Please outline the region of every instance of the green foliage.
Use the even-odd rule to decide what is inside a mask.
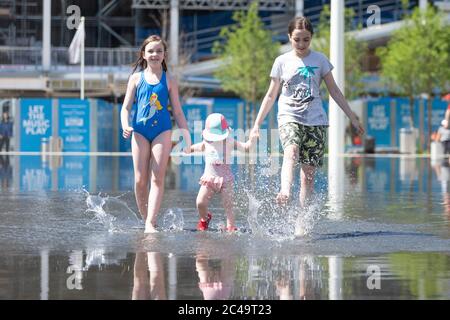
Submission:
[[[428,136],[431,136],[431,100],[437,91],[445,92],[449,86],[450,62],[450,27],[446,24],[443,14],[437,11],[430,5],[424,11],[417,7],[410,16],[406,17],[404,26],[395,32],[386,48],[380,48],[377,52],[381,62],[381,75],[389,86],[391,92],[408,96],[410,101],[410,123],[413,128],[413,109],[414,97],[424,93],[429,97],[427,106],[428,124]],[[428,151],[430,147],[429,139],[425,139],[424,132],[420,133],[420,146],[426,141]]]
[[[409,5],[409,0],[401,0],[401,4],[402,10],[403,12],[407,12]]]
[[[222,86],[225,91],[230,91],[241,97],[254,105],[263,98],[267,89],[269,82],[269,75],[274,60],[279,53],[280,45],[272,41],[272,33],[264,29],[264,26],[258,15],[258,11],[257,2],[253,2],[248,11],[244,12],[240,11],[233,14],[233,19],[237,24],[230,27],[226,27],[221,30],[220,36],[225,40],[224,43],[218,42],[214,42],[213,52],[217,54],[225,63],[215,72],[215,76],[222,82]]]
[[[353,37],[346,33],[345,38],[345,73],[346,77],[345,90],[345,96],[349,99],[355,98],[361,95],[364,91],[364,85],[361,80],[363,78],[364,74],[361,69],[361,61],[367,49],[367,43],[356,41]],[[329,5],[325,5],[321,13],[319,21],[318,30],[314,36],[315,38],[312,42],[312,47],[313,49],[323,53],[329,57],[330,55],[330,22],[331,14]],[[345,11],[345,31],[351,30],[351,25],[354,15],[353,9],[346,8]]]
[[[450,70],[450,29],[445,23],[442,14],[438,12],[430,6],[423,12],[417,7],[411,16],[405,19],[405,25],[400,29],[395,32],[387,46],[378,49],[377,54],[381,62],[381,75],[389,86],[390,91],[402,95],[406,95],[411,99],[421,93],[426,93],[432,96],[437,88],[443,91],[448,85]]]

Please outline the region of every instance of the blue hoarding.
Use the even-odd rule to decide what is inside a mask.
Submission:
[[[234,129],[243,129],[238,126],[240,125],[239,120],[240,117],[243,117],[243,109],[245,104],[242,100],[238,99],[215,98],[212,109],[212,113],[220,113],[224,115],[230,127]]]
[[[90,152],[90,142],[89,138],[90,124],[90,118],[89,101],[77,99],[58,99],[59,107],[59,135],[62,139],[63,143],[62,151]]]
[[[431,122],[432,130],[431,132],[437,131],[438,129],[441,125],[441,123],[445,116],[445,112],[447,109],[447,105],[446,101],[435,99],[432,101],[431,108],[432,106],[431,113]],[[424,130],[425,134],[429,134],[428,127],[428,117],[427,102],[425,99],[424,104],[425,108],[424,109]]]
[[[183,111],[186,118],[189,131],[191,134],[191,139],[193,143],[196,143],[202,141],[202,135],[201,135],[207,115],[207,105],[195,104],[187,104],[182,106]]]
[[[118,185],[119,191],[126,190],[133,190],[134,188],[134,179],[133,160],[131,156],[122,156],[120,157],[119,158],[119,178]]]
[[[122,105],[119,104],[115,106],[118,110],[119,118],[118,128],[119,128],[118,132],[119,136],[119,151],[122,152],[131,152],[131,138],[125,139],[123,136],[123,132],[121,122],[121,118],[120,114],[121,114]],[[134,114],[136,111],[136,105],[134,104],[131,110],[129,120],[129,124],[132,125],[132,121]]]
[[[114,110],[112,104],[104,100],[98,99],[97,102],[97,151],[102,152],[110,152],[115,151],[114,141],[113,136],[114,132]]]
[[[42,139],[50,137],[52,133],[51,131],[52,121],[52,108],[50,99],[20,99],[20,142],[19,151],[33,151],[37,152],[41,151],[41,147]]]
[[[204,171],[204,164],[201,158],[203,156],[197,155],[199,156],[192,156],[192,163],[186,164],[181,164],[177,167],[179,170],[180,185],[179,186],[180,190],[185,191],[197,191],[200,187],[199,180],[202,175]],[[193,199],[194,204],[196,199]]]
[[[390,99],[386,98],[382,98],[376,100],[368,101],[367,106],[367,134],[375,138],[376,144],[378,146],[391,146],[392,142],[391,140],[390,107]]]

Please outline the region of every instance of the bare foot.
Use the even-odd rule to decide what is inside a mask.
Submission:
[[[281,191],[277,194],[276,201],[279,205],[284,206],[286,205],[290,198],[290,191],[280,190]]]
[[[227,225],[227,227],[223,226],[220,227],[220,230],[223,232],[227,232],[231,233],[239,231],[238,230],[238,228],[236,226],[232,225]]]
[[[159,231],[152,225],[146,225],[145,228],[144,233],[158,233]]]

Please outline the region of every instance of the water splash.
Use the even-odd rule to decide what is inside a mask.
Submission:
[[[108,229],[108,232],[119,232],[125,229],[134,228],[141,226],[142,222],[137,216],[135,212],[131,210],[125,202],[117,198],[118,197],[102,196],[100,192],[98,195],[92,195],[85,191],[87,194],[86,203],[87,207],[86,211],[94,214],[93,220],[89,224],[96,222],[104,226]]]
[[[301,236],[309,236],[316,225],[325,214],[323,208],[326,196],[321,193],[315,194],[312,199],[309,206],[305,208],[301,208],[296,200],[293,200],[288,207],[282,207],[276,204],[274,197],[268,197],[266,196],[261,199],[257,199],[256,196],[248,191],[246,191],[249,201],[248,223],[252,233],[257,235],[269,237],[273,240],[278,241],[291,240]],[[275,194],[275,192],[266,191],[265,194]]]
[[[162,222],[161,227],[163,231],[182,231],[184,227],[184,223],[183,210],[180,208],[175,208],[171,209],[168,209],[164,214],[162,218]]]
[[[93,222],[97,222],[107,227],[109,232],[121,231],[114,225],[114,221],[117,219],[111,215],[106,213],[103,207],[106,203],[107,197],[103,198],[100,194],[98,195],[89,195],[86,199],[86,203],[88,207],[85,212],[90,212],[94,213],[94,218],[89,224]]]
[[[271,157],[269,157],[266,162],[266,163],[260,170],[260,175],[269,178],[273,176],[278,174],[280,168],[279,159],[275,159],[275,160]]]
[[[255,234],[259,234],[259,235],[263,234],[262,230],[258,222],[258,218],[257,216],[259,208],[261,205],[261,201],[258,201],[255,196],[254,196],[247,191],[247,195],[249,200],[249,209],[248,207],[249,212],[247,220],[249,225],[250,230]]]
[[[292,223],[284,211],[274,203],[274,199],[269,198],[267,196],[261,199],[257,199],[256,195],[248,191],[246,191],[249,201],[248,216],[247,220],[252,234],[259,236],[269,237],[274,240],[278,240],[286,238],[282,235],[289,235],[292,239],[293,232]]]
[[[325,196],[320,194],[316,194],[311,201],[309,206],[300,211],[295,220],[295,225],[294,234],[296,237],[309,236],[312,232],[315,226],[326,213],[323,210],[325,202]]]

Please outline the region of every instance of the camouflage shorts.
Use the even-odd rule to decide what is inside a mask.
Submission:
[[[322,166],[326,140],[326,126],[307,126],[297,123],[291,122],[283,125],[279,128],[279,134],[283,149],[290,145],[296,145],[299,149],[299,161],[303,164],[312,165],[310,166],[318,167]]]

